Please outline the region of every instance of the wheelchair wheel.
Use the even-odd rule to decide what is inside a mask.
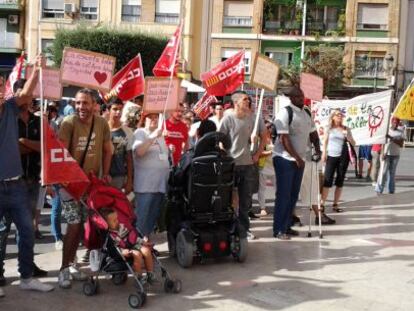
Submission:
[[[248,243],[247,238],[240,238],[238,242],[238,246],[237,250],[234,251],[233,255],[235,260],[240,263],[244,262],[246,260],[248,252]]]
[[[176,241],[172,233],[168,232],[167,235],[168,244],[169,256],[172,257],[176,257]]]
[[[193,262],[193,245],[192,241],[188,242],[185,235],[186,235],[185,230],[181,230],[177,235],[176,242],[176,252],[177,260],[180,266],[184,268],[186,268],[191,266]]]

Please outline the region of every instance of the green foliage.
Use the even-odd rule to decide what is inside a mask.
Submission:
[[[85,25],[80,25],[72,30],[62,28],[57,30],[55,39],[50,51],[52,55],[52,60],[55,62],[56,66],[60,66],[62,59],[63,51],[65,47],[70,47],[92,51],[116,57],[116,68],[115,73],[125,65],[135,56],[139,53],[141,54],[145,75],[152,75],[152,69],[165,47],[168,39],[164,36],[160,35],[153,35],[146,33],[119,30],[107,27],[102,27],[92,28]]]

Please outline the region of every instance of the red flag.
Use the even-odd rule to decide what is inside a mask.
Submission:
[[[16,63],[16,64],[13,69],[8,78],[5,88],[5,93],[4,98],[7,99],[13,97],[13,86],[16,81],[22,77],[22,72],[25,61],[25,54],[23,53],[19,58]]]
[[[181,38],[182,30],[183,26],[181,22],[174,34],[169,40],[162,54],[153,68],[153,72],[154,76],[159,77],[169,77],[173,73],[176,77],[176,68],[178,64],[178,58],[180,47]]]
[[[64,147],[62,143],[57,138],[54,132],[47,123],[46,118],[43,118],[43,150],[42,155],[43,159],[42,174],[42,181],[44,185],[57,184],[64,184],[66,189],[75,199],[79,200],[86,190],[89,184],[89,179],[76,161]]]
[[[145,81],[141,58],[140,54],[135,57],[125,66],[119,71],[114,75],[112,83],[112,90],[105,97],[106,101],[110,96],[116,96],[125,101],[132,99],[144,93],[144,85]]]
[[[210,114],[210,105],[218,102],[217,98],[215,96],[209,95],[205,92],[204,94],[200,100],[194,105],[193,110],[199,118],[203,120],[207,118]]]
[[[208,94],[216,96],[224,96],[236,90],[244,81],[245,68],[244,61],[244,51],[240,51],[235,55],[220,63],[210,71],[201,75],[201,78]]]

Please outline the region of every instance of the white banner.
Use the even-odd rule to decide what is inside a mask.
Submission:
[[[384,144],[386,139],[387,129],[390,112],[390,107],[392,96],[392,90],[360,96],[347,100],[324,100],[320,103],[314,103],[312,110],[315,119],[315,123],[320,137],[324,135],[325,128],[328,124],[331,110],[339,108],[345,116],[343,120],[343,124],[351,129],[353,137],[358,145]]]

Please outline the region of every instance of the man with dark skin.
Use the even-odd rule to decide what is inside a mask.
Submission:
[[[280,110],[275,121],[278,137],[275,143],[273,154],[273,161],[276,173],[277,189],[274,218],[274,236],[282,240],[289,240],[291,235],[297,235],[297,232],[291,229],[291,217],[298,198],[305,164],[304,159],[309,139],[314,146],[316,154],[320,155],[319,137],[318,137],[315,126],[308,112],[304,111],[304,96],[299,87],[293,86],[284,93],[290,99],[291,103],[289,106]],[[288,107],[292,112],[291,119],[288,112]]]

